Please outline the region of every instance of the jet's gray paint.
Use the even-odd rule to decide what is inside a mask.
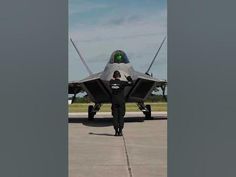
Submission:
[[[81,80],[76,82],[76,81],[70,83],[78,83],[87,93],[93,102],[98,103],[110,102],[111,88],[110,90],[109,82],[112,78],[113,80],[113,75],[114,71],[118,70],[120,72],[121,76],[120,80],[125,81],[127,81],[126,77],[130,75],[133,81],[134,81],[134,85],[131,87],[126,87],[125,90],[125,95],[127,99],[127,101],[132,102],[143,102],[151,93],[154,89],[156,87],[165,86],[167,82],[164,80],[160,80],[149,75],[134,70],[134,69],[131,64],[130,64],[126,55],[123,51],[115,51],[111,56],[111,58],[107,64],[104,70],[104,71],[94,74],[91,75]],[[115,63],[113,58],[116,52],[122,52],[122,54],[126,57],[125,59],[126,63]],[[147,87],[143,91],[142,87]],[[141,92],[145,92],[146,93],[141,93]],[[100,91],[97,90],[100,89]],[[136,95],[134,96],[131,95]]]

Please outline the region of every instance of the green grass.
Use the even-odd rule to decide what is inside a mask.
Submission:
[[[88,111],[88,107],[89,105],[93,105],[93,103],[90,104],[86,103],[75,103],[70,105],[69,106],[69,112],[86,112]],[[165,102],[159,102],[157,103],[144,103],[146,104],[150,104],[152,108],[152,111],[167,111],[167,103]],[[126,103],[126,111],[129,112],[136,111],[140,111],[135,103]],[[111,104],[103,104],[100,110],[102,112],[110,112],[111,110]]]

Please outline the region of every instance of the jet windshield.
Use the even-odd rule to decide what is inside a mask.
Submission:
[[[129,61],[126,55],[123,51],[118,50],[118,51],[113,52],[112,56],[111,54],[110,62],[108,63],[129,63]]]

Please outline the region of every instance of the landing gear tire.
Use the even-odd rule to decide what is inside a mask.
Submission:
[[[95,113],[93,112],[93,108],[94,109],[92,105],[89,105],[88,110],[88,120],[90,121],[94,120],[94,117]]]
[[[145,119],[147,120],[151,120],[152,119],[151,114],[151,105],[146,105],[145,107],[147,108],[148,112],[145,113]]]

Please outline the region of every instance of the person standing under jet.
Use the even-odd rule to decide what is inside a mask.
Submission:
[[[133,81],[131,77],[130,76],[126,77],[127,81],[120,81],[121,75],[119,71],[115,71],[113,75],[113,79],[110,80],[110,87],[112,91],[112,98],[111,96],[112,102],[111,100],[112,106],[113,124],[115,131],[115,136],[121,136],[123,135],[122,130],[124,126],[125,105],[124,87],[129,86],[133,85]]]

